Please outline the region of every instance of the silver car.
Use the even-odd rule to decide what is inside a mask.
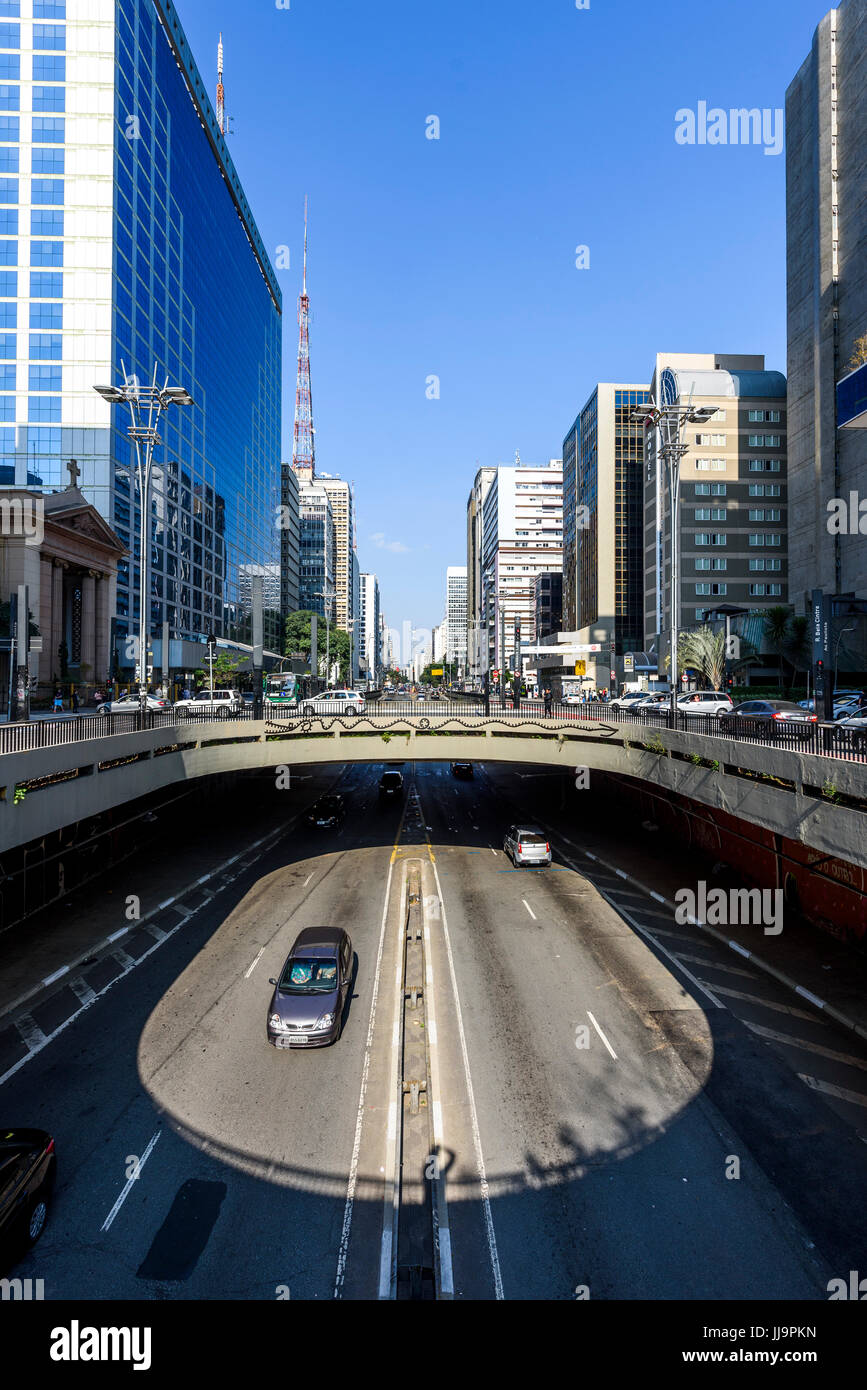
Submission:
[[[511,825],[504,838],[503,850],[512,860],[515,867],[528,866],[550,866],[552,860],[550,844],[544,832],[536,827],[525,825]]]

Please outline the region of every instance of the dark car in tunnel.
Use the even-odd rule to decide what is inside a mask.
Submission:
[[[29,1128],[13,1128],[0,1131],[0,1269],[7,1258],[36,1243],[45,1227],[49,1201],[55,1178],[56,1162],[54,1141],[51,1135],[41,1129]]]
[[[403,792],[403,777],[400,772],[391,770],[383,772],[379,784],[379,796],[381,801],[385,801],[399,799]]]
[[[306,820],[309,825],[320,828],[336,828],[341,824],[345,816],[345,804],[342,796],[332,793],[322,797],[311,807],[306,816]]]
[[[325,1046],[336,1041],[342,1030],[343,1013],[352,980],[353,956],[351,940],[343,929],[330,927],[309,927],[299,934],[285,962],[280,977],[269,981],[274,987],[267,1019],[267,1036],[269,1043],[278,1048]]]

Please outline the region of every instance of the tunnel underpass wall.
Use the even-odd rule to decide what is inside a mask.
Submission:
[[[756,823],[664,787],[617,774],[593,772],[594,802],[597,798],[604,814],[620,819],[627,815],[638,825],[647,824],[656,828],[654,832],[681,849],[685,846],[704,857],[709,869],[719,861],[756,887],[783,889],[788,907],[799,912],[808,921],[839,940],[867,945],[867,869],[847,858],[829,854]]]

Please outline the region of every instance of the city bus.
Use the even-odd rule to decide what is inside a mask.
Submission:
[[[300,683],[298,677],[293,673],[281,673],[272,675],[268,679],[264,700],[265,708],[274,711],[282,708],[296,709],[298,705],[300,696]]]

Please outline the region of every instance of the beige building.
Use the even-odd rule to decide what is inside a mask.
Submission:
[[[717,412],[706,423],[686,425],[684,439],[689,448],[680,465],[680,625],[685,630],[702,624],[706,612],[731,604],[755,613],[788,602],[787,543],[787,465],[786,378],[782,372],[766,370],[763,355],[684,354],[659,353],[651,382],[652,399],[662,403],[711,407]],[[659,652],[661,672],[668,645],[671,605],[671,522],[666,472],[660,454],[657,430],[646,439],[644,475],[644,646]]]

